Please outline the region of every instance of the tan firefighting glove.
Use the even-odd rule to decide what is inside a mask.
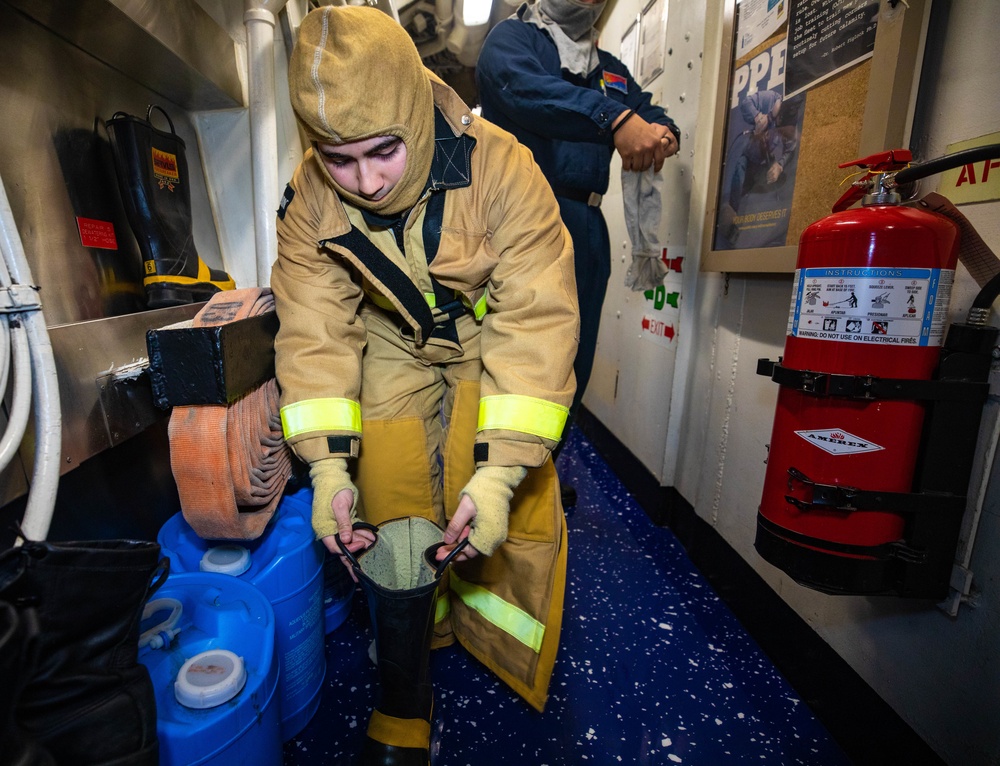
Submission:
[[[466,486],[461,490],[460,495],[468,495],[475,504],[478,513],[472,522],[472,530],[469,538],[471,545],[484,555],[492,555],[501,544],[507,539],[510,504],[514,491],[526,476],[527,470],[521,466],[483,466],[478,468]]]
[[[312,524],[317,539],[337,534],[339,530],[332,509],[332,501],[336,494],[344,489],[351,489],[354,499],[351,509],[351,523],[357,521],[356,511],[358,495],[358,490],[354,485],[348,472],[346,458],[325,458],[311,463],[309,469],[313,489]]]

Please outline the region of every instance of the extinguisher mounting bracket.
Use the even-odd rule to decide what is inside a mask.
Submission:
[[[964,512],[967,500],[966,496],[940,493],[903,493],[861,489],[853,486],[816,483],[795,467],[788,467],[789,480],[788,485],[790,491],[802,487],[806,489],[807,499],[786,495],[786,500],[801,511],[822,510],[833,510],[845,512],[870,511],[888,511],[898,513],[916,513],[933,512],[960,513]]]
[[[835,542],[791,531],[775,524],[762,515],[758,513],[758,525],[776,538],[801,545],[809,546],[813,550],[881,561],[896,559],[907,564],[922,565],[926,563],[928,555],[926,550],[914,547],[901,540],[875,545],[863,545]],[[836,588],[823,588],[814,583],[813,587],[834,594],[847,592]]]
[[[923,380],[880,378],[868,375],[848,375],[790,368],[766,358],[758,359],[757,374],[769,377],[779,385],[791,388],[816,396],[833,396],[866,400],[885,399],[971,401],[985,402],[989,393],[989,382],[954,380]]]

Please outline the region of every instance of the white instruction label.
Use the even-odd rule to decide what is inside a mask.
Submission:
[[[845,342],[916,346],[941,346],[947,311],[955,270],[920,268],[866,267],[798,268],[795,273],[787,334],[798,337]]]

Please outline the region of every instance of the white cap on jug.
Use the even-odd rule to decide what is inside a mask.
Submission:
[[[220,649],[215,649],[200,653],[187,660],[181,668],[174,685],[175,697],[180,704],[188,708],[205,709],[216,707],[234,698],[243,688],[247,679],[246,669],[243,659],[231,651]]]
[[[199,564],[200,571],[213,572],[238,576],[247,571],[251,564],[251,555],[249,550],[242,546],[234,544],[224,544],[209,548],[202,557]]]

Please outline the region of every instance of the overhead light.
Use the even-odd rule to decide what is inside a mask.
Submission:
[[[492,0],[463,0],[463,22],[465,26],[477,26],[485,24],[489,21],[492,9]]]

